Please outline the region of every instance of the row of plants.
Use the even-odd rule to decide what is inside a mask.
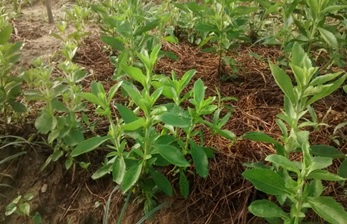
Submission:
[[[278,141],[263,133],[253,132],[247,133],[241,138],[272,143],[277,152],[265,158],[269,165],[247,164],[252,168],[242,173],[258,190],[276,196],[277,203],[263,200],[253,202],[248,209],[255,215],[265,218],[271,223],[300,223],[305,217],[305,213],[311,208],[326,221],[333,223],[345,223],[346,211],[333,198],[322,196],[324,189],[322,181],[339,181],[342,188],[346,179],[346,159],[341,164],[338,174],[329,173],[325,168],[332,164],[333,159],[345,159],[345,155],[331,146],[310,145],[308,127],[319,128],[320,124],[312,104],[333,92],[345,83],[346,75],[339,73],[319,74],[333,64],[342,66],[345,42],[345,30],[340,30],[344,23],[343,11],[346,7],[342,1],[257,1],[252,3],[245,1],[210,0],[202,2],[176,3],[168,0],[161,4],[147,3],[138,0],[106,1],[93,5],[76,6],[67,13],[67,19],[74,24],[75,32],[67,33],[67,22],[57,24],[58,32],[54,36],[62,40],[61,60],[56,67],[39,59],[35,60],[32,68],[18,75],[13,67],[19,59],[20,43],[10,43],[11,28],[4,15],[0,24],[1,64],[1,107],[7,124],[19,113],[25,114],[30,106],[40,102],[43,106],[35,121],[35,126],[38,132],[47,136],[47,143],[54,149],[43,168],[51,162],[64,158],[66,170],[79,165],[86,169],[91,161],[86,161],[84,155],[99,150],[106,154],[102,164],[91,178],[96,179],[109,174],[122,192],[127,195],[127,202],[133,193],[140,203],[144,203],[146,218],[163,205],[156,199],[159,191],[173,197],[177,185],[181,196],[189,197],[189,176],[196,173],[203,178],[208,178],[208,160],[214,156],[214,149],[206,147],[201,127],[206,127],[213,133],[233,141],[238,138],[230,131],[223,128],[233,114],[223,105],[236,98],[205,95],[205,85],[201,79],[194,79],[195,70],[189,70],[180,77],[173,71],[171,75],[155,74],[154,68],[159,57],[166,56],[174,60],[178,57],[171,52],[162,51],[160,42],[178,43],[179,32],[191,42],[206,51],[216,52],[219,58],[218,75],[225,75],[224,66],[234,67],[234,61],[227,57],[228,50],[243,42],[271,44],[280,44],[287,54],[284,65],[292,69],[295,82],[278,65],[269,64],[276,82],[285,95],[284,109],[276,121],[282,133],[282,138]],[[115,84],[107,90],[101,82],[94,81],[86,93],[80,83],[88,77],[88,73],[73,61],[80,43],[88,34],[84,32],[84,19],[95,18],[102,30],[102,41],[109,45],[111,52],[110,60],[116,67],[113,78]],[[316,49],[325,49],[330,57],[319,70],[309,58]],[[95,128],[93,116],[107,121],[109,129],[106,133]],[[260,36],[269,26],[280,27],[278,34]],[[292,161],[292,153],[301,153],[301,161]],[[24,94],[20,92],[22,81],[27,85]],[[190,83],[194,83],[192,89],[187,89]],[[14,212],[13,205],[7,208]],[[109,219],[105,211],[105,222]],[[119,223],[123,220],[120,214]]]

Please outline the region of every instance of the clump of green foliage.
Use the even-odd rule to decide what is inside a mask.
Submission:
[[[157,60],[161,45],[156,45],[150,54],[145,52],[136,54],[145,66],[145,72],[138,68],[123,63],[122,68],[127,74],[129,81],[121,81],[115,84],[107,93],[100,82],[93,82],[90,93],[82,93],[81,96],[96,106],[96,115],[107,117],[109,124],[109,131],[107,135],[93,137],[81,142],[73,150],[70,156],[75,157],[96,149],[103,143],[107,143],[107,147],[110,151],[105,158],[103,166],[93,175],[94,180],[112,172],[113,181],[120,185],[123,193],[138,192],[144,197],[144,203],[145,211],[148,212],[156,205],[155,196],[158,191],[162,191],[169,196],[173,196],[173,189],[168,177],[160,172],[170,167],[171,171],[167,174],[178,176],[181,195],[186,198],[189,193],[189,186],[188,175],[191,171],[190,166],[194,166],[197,173],[205,179],[208,175],[208,159],[213,157],[213,150],[205,147],[203,141],[198,142],[194,139],[199,136],[203,139],[203,134],[198,127],[202,125],[206,126],[216,133],[231,140],[235,140],[235,136],[231,131],[221,129],[231,116],[230,112],[220,118],[220,113],[223,108],[221,103],[223,99],[219,99],[219,104],[214,104],[216,97],[205,98],[205,87],[201,79],[195,81],[193,89],[183,95],[183,91],[195,74],[194,70],[187,71],[179,80],[174,72],[171,78],[153,73],[153,69]],[[127,97],[127,103],[117,103],[116,94],[121,88]],[[203,118],[208,115],[214,115],[211,123]],[[184,102],[189,102],[191,106],[185,109],[180,105]],[[166,99],[167,103],[160,103],[162,98]]]
[[[290,66],[295,77],[296,85],[294,85],[289,76],[281,68],[274,64],[270,64],[271,70],[276,82],[284,94],[284,109],[276,121],[282,133],[281,143],[261,132],[246,133],[243,137],[249,139],[273,144],[277,154],[268,155],[265,159],[272,165],[250,165],[253,169],[246,170],[242,175],[248,180],[259,190],[276,197],[277,203],[266,200],[257,200],[251,203],[249,209],[254,215],[265,218],[269,223],[300,223],[304,220],[307,209],[312,209],[328,223],[345,224],[347,213],[340,204],[331,197],[322,196],[324,190],[323,181],[336,181],[344,183],[346,179],[346,159],[342,164],[337,175],[324,169],[332,165],[333,159],[346,158],[345,154],[330,146],[322,145],[311,145],[309,138],[310,132],[305,128],[310,127],[316,128],[320,125],[316,114],[311,104],[333,92],[341,86],[347,76],[340,73],[333,73],[315,77],[318,67],[313,67],[309,58],[299,44],[294,44]],[[301,156],[299,161],[291,160],[291,154],[299,152]],[[280,206],[289,208],[289,212],[284,211]],[[308,112],[312,120],[305,117]]]

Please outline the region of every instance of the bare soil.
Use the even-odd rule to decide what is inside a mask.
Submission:
[[[43,223],[75,223],[84,224],[102,223],[105,204],[115,186],[110,177],[94,181],[90,177],[102,161],[102,157],[96,153],[92,153],[88,159],[94,164],[86,170],[76,167],[72,170],[66,171],[62,162],[51,163],[45,170],[39,171],[42,165],[53,150],[41,144],[26,147],[27,155],[1,166],[0,182],[10,184],[14,189],[0,189],[7,198],[0,201],[0,223],[31,223],[30,219],[16,216],[4,217],[4,211],[6,205],[19,194],[33,192],[35,196],[31,203],[32,214],[39,212],[43,219]],[[263,131],[278,139],[280,133],[275,122],[275,117],[283,106],[283,95],[272,78],[268,65],[268,60],[275,62],[281,55],[281,50],[275,47],[241,45],[228,53],[235,60],[239,70],[236,78],[223,81],[216,75],[218,59],[216,55],[201,52],[198,48],[182,41],[179,45],[164,44],[164,49],[172,51],[180,58],[176,62],[164,57],[157,64],[156,71],[168,75],[173,69],[179,75],[190,69],[197,69],[196,79],[201,78],[208,87],[207,95],[215,95],[216,88],[220,91],[222,96],[234,96],[239,100],[227,102],[236,110],[225,127],[239,136],[248,131]],[[275,150],[270,145],[242,140],[234,144],[219,136],[215,136],[204,130],[206,144],[216,149],[216,158],[210,161],[210,176],[205,179],[195,176],[190,176],[191,196],[185,200],[178,195],[173,198],[162,197],[159,201],[168,200],[170,205],[157,213],[153,223],[198,223],[262,223],[262,221],[251,216],[246,208],[252,200],[268,197],[256,190],[240,176],[244,169],[243,162],[260,161]],[[23,14],[11,22],[16,29],[12,40],[24,42],[20,66],[25,68],[30,66],[34,57],[42,56],[48,62],[52,62],[61,42],[48,34],[55,30],[55,25],[48,24],[44,5],[38,3],[23,8]],[[113,68],[109,61],[109,56],[100,40],[98,32],[94,30],[79,48],[75,61],[94,74],[91,79],[96,79],[110,85]],[[333,130],[336,125],[347,120],[347,107],[346,96],[340,90],[314,105],[319,117],[325,117],[325,122],[331,125],[312,132],[312,144],[333,144],[331,139]],[[325,194],[333,196],[347,208],[346,186],[328,183]],[[26,138],[36,132],[29,115],[25,125],[16,124],[11,129],[11,134]],[[122,223],[127,224],[135,223],[143,216],[141,204],[132,202]],[[110,220],[116,220],[124,203],[125,198],[118,192],[112,196]],[[64,8],[70,3],[62,0],[53,4],[55,17],[62,17]],[[338,147],[347,154],[346,127],[336,134],[342,144]],[[319,217],[309,214],[308,220],[323,223]],[[0,157],[5,157],[16,149],[1,152]],[[330,169],[335,171],[339,165],[337,161]],[[43,142],[42,137],[36,135],[37,142]],[[83,84],[88,88],[89,80]],[[257,58],[251,56],[255,54],[261,57]],[[227,74],[231,68],[226,68]]]

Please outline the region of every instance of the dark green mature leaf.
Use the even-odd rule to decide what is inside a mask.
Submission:
[[[171,185],[169,181],[164,175],[153,169],[150,169],[150,174],[152,177],[155,183],[158,187],[159,189],[163,191],[166,195],[171,196],[173,195],[173,190]]]
[[[191,118],[187,116],[183,116],[179,114],[170,112],[169,110],[158,117],[159,120],[168,125],[175,126],[173,127],[185,128],[190,127],[191,123]]]
[[[243,138],[254,141],[259,142],[269,143],[274,144],[279,144],[279,142],[278,142],[274,139],[268,135],[262,132],[247,132],[241,137]]]
[[[191,141],[190,143],[191,149],[191,153],[193,160],[195,168],[200,176],[206,178],[208,175],[208,159],[206,154],[203,148],[196,144],[195,142]]]
[[[156,19],[156,20],[149,22],[142,27],[136,30],[135,34],[133,35],[141,35],[148,31],[152,30],[157,27],[160,23],[160,19]]]
[[[205,87],[202,80],[200,79],[198,79],[194,84],[193,93],[194,101],[196,102],[198,109],[201,106],[205,96]]]
[[[170,163],[179,167],[188,167],[189,165],[188,161],[186,160],[179,149],[173,146],[169,145],[158,145],[154,146],[156,147],[160,155]]]
[[[126,64],[122,64],[122,69],[133,79],[138,82],[144,87],[145,87],[146,83],[146,77],[143,73],[141,69],[135,67],[124,65]]]
[[[122,86],[122,88],[126,91],[129,96],[134,102],[137,106],[139,106],[142,110],[146,110],[146,106],[145,105],[141,99],[143,98],[140,93],[138,89],[126,83],[123,83]]]
[[[123,130],[126,131],[134,131],[140,128],[145,126],[146,125],[146,121],[145,118],[138,118],[138,119],[132,122],[128,123],[123,126]]]
[[[347,179],[347,159],[344,159],[344,160],[339,167],[338,171],[338,175],[342,177]]]
[[[289,76],[278,66],[274,64],[270,63],[270,67],[272,72],[273,77],[274,77],[277,84],[283,92],[288,98],[291,102],[295,102],[295,98],[294,89],[292,82]]]
[[[251,213],[256,216],[264,218],[274,218],[278,217],[278,218],[282,217],[286,217],[287,215],[279,206],[274,203],[267,200],[257,200],[251,203],[251,204],[248,208]]]
[[[181,169],[180,173],[180,177],[179,182],[180,191],[181,195],[185,198],[188,198],[189,192],[189,183],[187,178],[184,172]]]
[[[332,198],[331,197],[327,197],[321,196],[322,197],[318,197],[308,198],[308,202],[311,206],[314,211],[325,220],[330,223],[335,224],[347,224],[347,213],[345,209],[337,202]]]
[[[103,42],[109,45],[114,49],[118,50],[119,51],[123,51],[124,49],[124,45],[123,40],[119,39],[121,38],[116,37],[106,36],[102,36],[101,39]]]
[[[108,136],[105,136],[101,137],[93,137],[85,140],[81,142],[72,150],[71,155],[73,157],[89,152],[93,150],[99,146],[106,141],[110,139],[110,137]]]
[[[19,113],[23,113],[27,111],[27,109],[25,105],[19,102],[10,100],[9,103],[11,107],[15,112]]]
[[[142,169],[142,163],[140,164],[136,164],[132,166],[129,170],[127,170],[125,174],[121,185],[121,189],[123,193],[125,193],[132,187],[136,184],[140,176]]]
[[[125,106],[117,103],[116,104],[117,109],[120,114],[121,118],[123,119],[125,123],[130,123],[138,119],[138,118],[134,112],[132,110]]]
[[[329,157],[334,159],[339,158],[344,158],[345,156],[342,152],[335,148],[335,147],[327,145],[312,145],[311,147],[310,145],[311,152],[313,155],[318,156],[325,157]]]
[[[7,43],[9,39],[13,30],[12,26],[10,24],[4,27],[0,30],[0,43],[1,45],[6,43],[6,41]]]
[[[242,176],[244,177],[252,183],[255,187],[255,188],[268,194],[275,195],[291,194],[292,192],[286,188],[285,179],[273,171],[268,169],[250,169],[252,170],[247,170],[243,172]]]
[[[299,165],[300,166],[297,162],[289,160],[289,159],[285,157],[280,155],[273,154],[266,157],[265,161],[268,161],[273,163],[281,167],[282,167],[287,170],[292,171],[298,174],[300,173]]]

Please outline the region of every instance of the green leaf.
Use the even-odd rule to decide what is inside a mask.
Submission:
[[[7,43],[9,39],[13,30],[12,26],[9,23],[7,26],[3,27],[0,31],[0,45],[2,45],[6,43],[6,41]]]
[[[162,47],[161,44],[158,44],[154,46],[150,54],[150,61],[152,66],[155,65],[156,62],[161,48]]]
[[[268,143],[275,144],[279,144],[279,142],[278,142],[274,139],[268,135],[262,132],[246,132],[242,137],[242,138],[247,139],[252,141]]]
[[[286,188],[285,179],[273,171],[268,169],[264,169],[258,168],[260,169],[255,169],[247,170],[242,173],[243,178],[244,177],[252,183],[255,187],[255,188],[268,194],[275,195],[291,194],[292,192],[290,191]]]
[[[114,49],[115,49],[119,51],[123,51],[124,49],[124,45],[123,41],[124,42],[121,38],[115,37],[106,36],[102,36],[101,39],[103,42],[109,45]]]
[[[339,167],[338,171],[338,175],[342,177],[347,179],[347,159],[344,159],[344,160]]]
[[[324,187],[321,180],[315,179],[311,181],[306,185],[305,191],[305,195],[306,195],[310,197],[318,197],[323,193],[324,189]]]
[[[267,200],[257,200],[251,203],[251,204],[248,208],[250,212],[254,215],[258,217],[267,218],[286,217],[287,217],[287,215],[279,206],[274,203]]]
[[[152,177],[155,183],[158,187],[159,189],[163,191],[166,195],[171,196],[173,195],[173,190],[171,185],[169,181],[164,175],[153,169],[150,169],[150,174]]]
[[[47,133],[55,128],[57,124],[57,120],[55,117],[45,113],[44,112],[41,116],[37,118],[35,122],[35,126],[38,131],[43,134],[47,134]]]
[[[13,214],[17,209],[17,208],[16,204],[12,203],[8,204],[6,207],[5,216],[9,216]]]
[[[304,50],[299,43],[295,42],[292,49],[292,56],[291,60],[292,64],[293,64],[301,68],[311,68],[312,66],[311,60],[309,58],[307,54]]]
[[[156,20],[149,22],[142,27],[136,30],[135,34],[134,34],[135,36],[142,35],[146,32],[152,30],[157,27],[160,23],[160,19],[156,19]]]
[[[199,79],[194,83],[193,94],[194,100],[196,104],[196,107],[200,109],[201,106],[203,102],[205,95],[205,87],[203,81],[200,79]]]
[[[191,126],[191,118],[178,113],[173,113],[169,111],[168,111],[166,112],[165,112],[159,116],[158,117],[159,120],[168,125],[181,128],[187,128]]]
[[[318,156],[325,157],[329,157],[334,159],[339,158],[344,158],[345,156],[342,152],[335,148],[335,147],[327,145],[312,145],[311,147],[310,145],[311,152],[313,155]]]
[[[81,142],[72,150],[71,155],[73,157],[75,157],[85,153],[89,152],[93,150],[99,146],[106,141],[110,139],[110,137],[108,136],[105,136],[101,137],[93,137],[85,140]]]
[[[140,128],[145,126],[146,125],[146,121],[145,118],[140,118],[132,122],[126,124],[122,127],[124,131],[134,131]]]
[[[338,48],[338,42],[336,36],[331,32],[323,28],[319,27],[316,29],[318,29],[321,35],[321,36],[324,40],[331,48],[336,49]],[[312,0],[315,1],[317,0]]]
[[[122,87],[127,93],[137,106],[139,106],[142,110],[146,110],[146,106],[145,105],[142,101],[142,97],[140,93],[137,88],[126,83],[124,83],[123,82]]]
[[[27,202],[23,202],[25,203],[20,203],[18,206],[19,209],[24,215],[29,216],[30,214],[30,204]]]
[[[300,164],[294,161],[292,161],[285,157],[280,155],[273,154],[266,157],[265,161],[268,161],[273,163],[277,165],[286,169],[287,170],[292,171],[298,174],[300,173]]]
[[[121,189],[123,193],[125,193],[132,187],[136,184],[140,176],[142,169],[142,163],[140,164],[136,164],[132,166],[129,170],[127,170],[125,174],[121,185]]]
[[[18,113],[23,113],[27,111],[27,109],[25,105],[19,102],[14,101],[10,100],[12,101],[9,101],[9,103],[13,110]]]
[[[345,209],[337,202],[332,198],[330,197],[326,197],[322,196],[320,197],[308,198],[308,202],[311,206],[314,211],[325,220],[330,223],[333,224],[347,224],[347,213]]]
[[[321,75],[313,79],[310,83],[311,86],[314,86],[321,85],[336,78],[341,75],[341,72],[336,72],[338,73],[332,73]]]
[[[97,170],[92,176],[92,179],[96,180],[97,179],[102,177],[107,174],[109,174],[112,170],[112,164],[108,164],[104,165]]]
[[[65,137],[64,138],[64,142],[69,146],[76,146],[76,145],[84,140],[84,136],[81,130],[77,129],[78,128],[74,128],[70,130],[69,131]]]
[[[85,99],[90,102],[96,106],[100,106],[104,105],[104,102],[95,95],[92,93],[81,93],[80,95]]]
[[[113,179],[117,184],[121,184],[123,180],[126,170],[126,164],[124,160],[124,157],[117,157],[114,163],[113,162],[112,171]]]
[[[294,88],[292,82],[290,78],[281,68],[274,64],[270,63],[270,67],[272,72],[273,77],[274,77],[277,84],[283,92],[288,98],[292,103],[294,103],[296,98],[294,92]]]
[[[68,157],[65,162],[65,169],[68,170],[70,169],[73,164],[73,158],[69,157]]]
[[[180,150],[177,148],[173,146],[169,145],[156,145],[156,147],[160,155],[170,163],[179,167],[188,167],[189,165],[189,164],[182,154]]]
[[[185,198],[188,198],[189,194],[189,183],[187,178],[184,172],[185,171],[180,170],[180,174],[179,183],[180,191],[181,195]]]
[[[41,215],[37,212],[35,212],[34,216],[32,218],[34,224],[42,224],[42,219]]]
[[[332,163],[332,158],[326,157],[314,157],[313,156],[312,161],[309,167],[309,171],[307,172],[310,172],[316,170],[323,169],[331,165]]]
[[[130,123],[137,120],[138,118],[134,112],[132,110],[125,106],[117,103],[116,104],[117,109],[120,114],[121,118],[123,119],[125,123]]]
[[[345,75],[336,80],[332,83],[320,86],[322,87],[320,93],[315,94],[307,103],[307,105],[309,105],[329,95],[339,88],[344,82],[347,76]]]
[[[206,154],[203,148],[196,144],[195,142],[191,141],[190,144],[191,148],[191,152],[190,150],[192,156],[195,168],[200,176],[206,178],[208,175],[208,159]]]
[[[309,179],[314,179],[330,181],[342,181],[346,180],[346,179],[340,176],[329,172],[325,170],[315,170],[308,174],[306,178]]]
[[[144,87],[146,86],[146,77],[143,73],[141,69],[135,67],[129,66],[125,65],[127,64],[122,64],[122,69],[133,79],[138,82]]]

